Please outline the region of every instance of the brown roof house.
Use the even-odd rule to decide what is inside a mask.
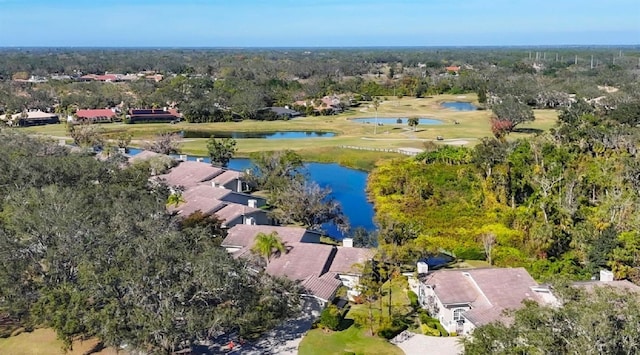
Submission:
[[[285,277],[298,282],[307,291],[307,295],[323,302],[327,302],[333,299],[338,288],[343,285],[347,287],[349,292],[356,288],[359,274],[358,269],[354,264],[362,263],[370,259],[375,254],[373,250],[349,247],[353,244],[348,239],[343,248],[320,243],[320,234],[295,227],[281,227],[258,225],[237,225],[229,229],[227,237],[222,241],[222,246],[235,257],[246,257],[255,243],[255,238],[258,233],[267,233],[276,232],[287,248],[287,252],[273,257],[265,268],[265,272],[273,276]]]
[[[418,268],[419,278],[411,277],[409,281],[412,290],[417,294],[420,303],[433,317],[437,318],[447,331],[462,334],[468,334],[476,327],[498,321],[509,321],[503,311],[522,308],[524,300],[531,300],[542,304],[546,303],[545,294],[549,291],[540,287],[524,268],[493,268],[446,270],[438,270],[431,272],[421,273],[426,267],[419,264]]]

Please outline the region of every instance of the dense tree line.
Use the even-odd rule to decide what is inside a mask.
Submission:
[[[0,50],[0,111],[19,112],[25,109],[50,109],[57,106],[60,112],[69,112],[79,108],[104,108],[121,104],[124,108],[177,106],[189,122],[215,122],[236,119],[260,119],[259,110],[264,107],[290,105],[298,100],[314,100],[326,95],[347,94],[349,98],[367,100],[374,96],[406,96],[421,97],[443,93],[458,94],[476,91],[490,105],[511,96],[520,103],[537,108],[561,108],[571,103],[573,95],[594,99],[603,96],[602,105],[609,106],[632,101],[640,95],[637,85],[638,48],[623,48],[552,48],[544,49],[550,55],[530,57],[530,52],[521,48],[481,48],[310,49],[273,50],[267,49],[239,50],[224,49],[108,50],[52,49]],[[127,83],[74,82],[66,80],[57,80],[36,84],[12,81],[16,77],[25,79],[31,75],[105,73],[136,73],[142,71],[152,71],[164,74],[165,80],[158,82],[143,80]],[[448,72],[445,68],[450,65],[460,66],[459,72]],[[594,66],[586,59],[594,56]],[[605,92],[598,87],[613,87]]]
[[[638,154],[640,131],[637,126],[640,112],[636,103],[621,105],[615,110],[601,110],[581,101],[562,111],[558,125],[549,132],[531,138],[512,141],[486,138],[472,148],[433,147],[413,160],[395,161],[381,165],[370,177],[370,196],[375,201],[378,220],[382,226],[380,242],[382,248],[392,250],[398,258],[409,263],[424,255],[442,248],[464,259],[487,259],[499,266],[526,266],[535,277],[543,280],[563,273],[577,279],[589,277],[601,268],[612,268],[617,277],[640,281],[640,238],[639,229],[640,194]],[[394,233],[392,228],[384,227],[400,225],[413,232]]]
[[[52,327],[68,346],[76,337],[97,337],[107,346],[123,346],[155,353],[167,353],[224,332],[238,331],[242,334],[260,333],[288,315],[297,303],[296,288],[287,281],[248,271],[241,261],[233,259],[219,245],[223,232],[217,219],[200,214],[178,221],[165,212],[169,194],[166,187],[148,182],[151,165],[140,163],[124,168],[117,162],[101,161],[87,155],[69,152],[67,148],[20,135],[1,133],[0,181],[0,317],[23,325]]]

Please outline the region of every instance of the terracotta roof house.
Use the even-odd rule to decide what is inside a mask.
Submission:
[[[320,234],[295,227],[280,227],[260,225],[237,225],[229,229],[227,237],[222,241],[222,246],[235,257],[242,257],[250,253],[255,241],[256,235],[261,232],[267,234],[275,231],[283,242],[287,249],[286,253],[274,256],[267,265],[265,270],[269,275],[285,277],[298,282],[306,289],[309,295],[323,302],[327,302],[333,298],[339,287],[343,285],[347,287],[350,296],[357,295],[356,288],[358,284],[359,276],[358,268],[353,264],[365,262],[373,256],[374,251],[369,249],[351,248],[348,239],[345,247],[338,247],[320,243]]]
[[[216,199],[205,197],[196,197],[187,200],[183,203],[176,206],[169,206],[168,210],[181,216],[186,217],[197,211],[200,211],[206,215],[214,214],[226,206],[224,202]]]
[[[271,221],[264,210],[233,203],[225,203],[224,207],[215,212],[215,214],[222,222],[222,228],[230,228],[236,225],[242,224],[251,225],[262,225],[269,224]]]
[[[460,66],[456,66],[452,65],[445,68],[446,71],[450,73],[452,72],[453,73],[458,74],[461,68]]]
[[[207,163],[190,161],[183,161],[177,166],[171,169],[169,173],[158,176],[158,179],[163,179],[169,186],[182,186],[186,188],[193,187],[204,182],[209,181],[223,172],[221,168],[214,167]]]
[[[116,116],[115,110],[109,109],[85,109],[76,111],[77,120],[78,122],[87,123],[104,123],[113,122],[113,120]]]
[[[410,280],[411,287],[418,296],[420,304],[428,310],[434,317],[438,319],[447,331],[465,335],[470,332],[476,327],[496,321],[508,321],[503,312],[509,309],[521,309],[523,300],[530,300],[542,303],[546,302],[540,292],[544,292],[524,268],[484,268],[482,269],[454,270],[439,270],[420,275],[419,280],[414,279]]]

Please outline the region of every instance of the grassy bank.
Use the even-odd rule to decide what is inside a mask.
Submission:
[[[103,349],[96,352],[90,352],[98,343],[98,339],[91,339],[84,341],[73,341],[73,349],[66,352],[62,351],[63,342],[57,339],[56,334],[53,330],[46,328],[41,329],[36,329],[32,332],[28,333],[24,333],[7,338],[0,339],[0,354],[23,355],[81,355],[89,353],[97,355],[117,355],[116,349],[111,348]]]

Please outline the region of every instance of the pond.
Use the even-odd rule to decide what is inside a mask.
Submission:
[[[331,132],[313,131],[291,131],[269,132],[230,132],[208,131],[195,131],[186,130],[178,132],[184,138],[209,138],[213,135],[217,138],[250,139],[300,139],[311,138],[330,137],[334,137],[335,133]]]
[[[442,107],[459,111],[473,111],[478,110],[476,106],[468,102],[443,102],[441,105]]]
[[[357,170],[344,167],[338,164],[318,163],[306,163],[305,166],[309,174],[310,180],[314,181],[322,187],[328,187],[332,190],[331,197],[335,198],[342,206],[344,213],[348,217],[351,228],[361,227],[371,232],[377,229],[373,222],[374,214],[373,205],[368,201],[366,193],[367,173]],[[249,159],[237,158],[230,161],[229,168],[234,170],[243,171],[251,167],[251,162]],[[333,238],[340,240],[344,238],[341,232],[332,224],[322,225],[326,233]],[[140,149],[130,148],[130,155],[138,154],[141,150]],[[199,157],[193,156],[188,156],[188,160],[195,160]],[[204,162],[210,162],[209,158],[202,158]]]
[[[397,124],[408,125],[408,118],[398,118],[382,117],[376,118],[356,118],[351,120],[354,122],[369,124]],[[419,125],[438,125],[443,123],[441,120],[429,118],[419,118]]]

